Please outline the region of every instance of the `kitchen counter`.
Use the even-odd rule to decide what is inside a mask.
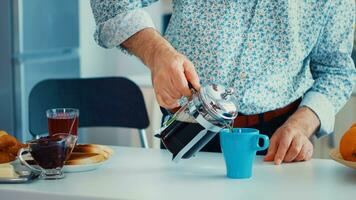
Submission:
[[[327,199],[348,200],[353,199],[356,195],[356,171],[345,167],[331,160],[314,159],[310,161],[291,164],[283,164],[279,166],[263,162],[261,157],[257,157],[254,167],[254,174],[251,179],[241,180],[226,179],[224,162],[221,153],[198,153],[196,157],[176,164],[172,162],[170,153],[164,150],[121,147],[114,147],[115,155],[104,165],[94,171],[66,174],[66,178],[59,180],[39,180],[30,184],[6,185],[0,185],[0,200],[22,200],[20,199],[33,200],[61,200],[66,199],[71,200],[112,199],[166,199],[200,199],[204,200],[215,199],[242,199],[274,200],[283,199],[293,200],[316,199],[329,200]]]

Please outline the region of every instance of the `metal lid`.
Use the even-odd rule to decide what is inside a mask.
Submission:
[[[214,84],[210,84],[202,87],[200,91],[200,96],[204,106],[206,107],[208,112],[212,114],[214,118],[216,118],[219,120],[230,120],[236,118],[236,117],[238,113],[238,109],[237,100],[233,93],[234,93],[233,89],[231,88],[227,88],[222,85]]]

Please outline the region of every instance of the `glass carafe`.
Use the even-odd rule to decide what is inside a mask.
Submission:
[[[166,120],[159,136],[164,145],[173,155],[173,161],[178,162],[181,158],[188,159],[202,148],[223,128],[230,127],[238,112],[236,99],[231,88],[227,88],[221,85],[215,84],[210,84],[201,87],[200,91],[196,91],[192,89],[192,98],[184,104],[178,111],[170,116],[168,120]]]

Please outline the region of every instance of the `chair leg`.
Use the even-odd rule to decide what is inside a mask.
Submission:
[[[148,145],[146,131],[143,129],[139,129],[138,132],[139,130],[139,134],[142,147],[147,148],[149,148]]]

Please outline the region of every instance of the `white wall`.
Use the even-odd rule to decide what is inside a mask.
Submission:
[[[95,22],[92,13],[89,0],[80,0],[80,44],[81,66],[81,73],[82,77],[108,76],[117,75],[124,76],[142,74],[149,75],[149,71],[147,69],[138,59],[133,56],[126,55],[117,49],[104,49],[98,46],[93,39],[93,35],[95,28]],[[161,17],[164,12],[166,12],[166,3],[157,2],[145,9],[150,13],[158,31],[161,30],[162,25],[162,21]]]

